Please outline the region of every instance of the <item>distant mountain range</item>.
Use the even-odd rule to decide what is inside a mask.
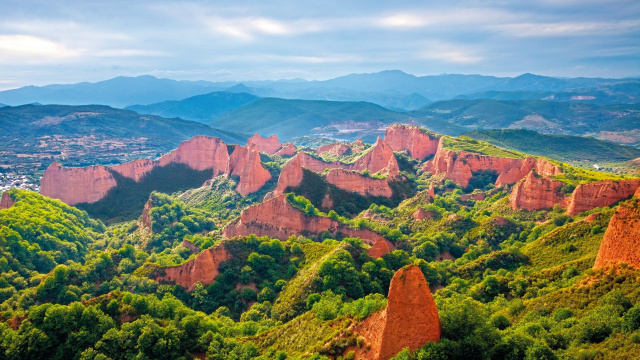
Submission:
[[[190,97],[221,91],[238,93],[242,92],[261,97],[276,97],[288,99],[341,101],[368,101],[397,111],[412,111],[423,107],[434,101],[446,100],[458,97],[466,99],[497,99],[504,100],[527,99],[553,99],[563,101],[588,102],[599,104],[634,103],[640,100],[640,79],[629,78],[624,79],[576,78],[566,79],[527,74],[512,78],[476,75],[446,74],[442,75],[416,76],[396,70],[367,74],[353,74],[322,81],[293,80],[228,82],[182,81],[155,78],[151,76],[121,77],[95,83],[83,83],[63,85],[29,86],[0,92],[0,102],[11,105],[18,105],[30,103],[79,105],[90,104],[100,104],[118,107],[155,104],[160,102],[185,100]]]

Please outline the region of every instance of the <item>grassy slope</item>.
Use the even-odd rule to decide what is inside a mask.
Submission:
[[[640,157],[640,150],[631,147],[619,145],[608,141],[603,141],[588,137],[582,137],[562,135],[550,135],[528,130],[508,129],[504,130],[481,130],[469,132],[463,135],[478,140],[485,141],[504,148],[535,155],[547,157],[559,161],[573,163],[607,163],[628,161]]]

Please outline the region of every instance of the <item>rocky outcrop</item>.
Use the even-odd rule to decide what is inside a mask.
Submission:
[[[539,210],[552,208],[557,204],[563,204],[565,197],[561,190],[564,183],[550,178],[537,175],[533,169],[525,178],[516,183],[509,197],[510,204],[513,209]]]
[[[242,168],[239,172],[240,180],[236,188],[236,191],[243,196],[256,192],[266,184],[271,178],[270,172],[262,166],[257,146],[254,143],[249,146],[247,157],[243,164]]]
[[[390,248],[391,250],[392,246],[389,242],[389,241],[381,237],[377,239],[375,243],[371,248],[367,249],[367,254],[371,257],[375,259],[376,259],[380,258],[386,254],[390,253]]]
[[[385,135],[385,140],[394,151],[401,151],[406,150],[410,156],[416,159],[421,160],[430,155],[434,155],[437,151],[439,142],[438,138],[434,136],[417,126],[406,125],[402,124],[394,124],[387,128]]]
[[[275,153],[277,154],[275,155],[282,156],[291,156],[296,154],[296,148],[293,144],[289,143],[288,143]]]
[[[212,283],[219,274],[219,264],[230,259],[232,257],[225,247],[223,242],[213,247],[203,251],[195,258],[179,266],[164,268],[164,275],[156,277],[156,281],[163,283],[175,283],[180,285],[188,290],[193,290],[195,283],[200,282],[205,285]]]
[[[632,179],[633,180],[610,181],[612,180],[601,181],[585,184],[578,185],[572,194],[567,211],[569,215],[574,216],[584,211],[590,210],[599,207],[604,207],[612,205],[619,201],[627,198],[633,195],[636,190],[640,187],[640,179]]]
[[[389,290],[387,307],[383,312],[375,314],[366,319],[355,331],[364,338],[367,345],[356,349],[356,358],[368,360],[387,360],[393,357],[404,348],[414,351],[428,343],[439,341],[441,336],[441,326],[436,305],[426,280],[420,269],[414,264],[397,271],[392,280]]]
[[[502,186],[516,183],[525,177],[532,169],[536,171],[537,174],[548,177],[558,175],[562,173],[561,169],[556,165],[542,158],[535,159],[531,157],[527,157],[519,168],[515,167],[506,172],[500,173],[495,184],[497,186]]]
[[[180,246],[190,250],[191,252],[195,254],[199,252],[200,248],[191,242],[191,241],[184,239]]]
[[[640,204],[635,200],[620,204],[616,210],[610,221],[602,241],[595,261],[594,268],[600,268],[620,263],[626,263],[636,268],[640,268]],[[636,195],[640,195],[640,189]]]
[[[439,141],[438,149],[433,159],[426,162],[423,170],[428,171],[435,175],[443,174],[445,178],[450,179],[461,186],[466,187],[472,177],[474,172],[486,170],[496,170],[498,174],[511,172],[514,168],[520,169],[523,165],[524,159],[508,158],[502,158],[466,152],[455,152],[444,148],[444,136]]]
[[[46,170],[42,179],[40,193],[45,196],[61,200],[69,205],[73,205],[84,202],[91,203],[98,201],[104,197],[110,189],[118,185],[112,173],[116,173],[139,182],[148,172],[157,167],[162,167],[172,163],[184,164],[195,170],[201,171],[212,169],[212,177],[225,172],[229,158],[226,144],[221,139],[203,136],[196,136],[189,140],[182,142],[177,149],[168,154],[164,155],[158,160],[136,160],[132,162],[111,167],[101,166],[94,166],[82,168],[66,168],[55,162]]]
[[[271,199],[284,193],[288,187],[295,187],[299,186],[303,178],[303,173],[302,168],[306,168],[317,173],[322,173],[327,169],[338,169],[358,171],[359,172],[367,170],[371,173],[379,172],[388,176],[388,178],[395,178],[399,173],[399,166],[391,148],[384,142],[379,137],[377,143],[365,154],[358,159],[354,163],[348,164],[340,162],[326,162],[311,155],[303,152],[299,153],[284,166],[279,177],[277,186],[275,190],[265,196],[265,200]],[[357,191],[361,186],[359,185],[352,189],[346,186],[340,187],[348,191]],[[379,191],[387,191],[385,190],[376,190]]]
[[[427,191],[427,196],[432,199],[435,198],[435,190],[433,182],[431,182]]]
[[[182,142],[177,149],[163,156],[159,160],[159,166],[165,166],[171,163],[178,163],[187,165],[192,169],[200,171],[210,169],[214,170],[212,176],[216,176],[225,172],[229,158],[227,146],[221,139],[212,137],[202,136],[195,136],[189,140]]]
[[[424,219],[427,218],[432,218],[432,215],[428,212],[422,208],[419,207],[418,209],[413,212],[412,216],[415,221],[419,221]]]
[[[41,181],[40,192],[43,195],[51,198],[58,199],[69,205],[73,205],[84,202],[91,203],[95,202],[103,198],[109,190],[117,185],[116,181],[110,169],[104,166],[93,166],[81,168],[67,168],[63,167],[55,160],[45,171],[44,175]]]
[[[320,147],[316,149],[316,154],[321,155],[325,153],[330,153],[338,156],[343,155],[347,153],[351,150],[351,147],[346,143],[344,143],[340,142],[342,143],[337,143],[320,146]]]
[[[248,146],[242,146],[236,145],[232,153],[229,158],[224,174],[228,176],[233,176],[231,175],[239,176],[241,171],[248,156]]]
[[[279,141],[276,135],[272,135],[267,138],[264,138],[257,133],[248,139],[247,147],[254,143],[257,147],[259,152],[263,152],[272,155],[282,148],[282,144]]]
[[[151,209],[153,208],[153,204],[152,199],[150,196],[148,200],[145,204],[141,218],[140,227],[145,233],[150,234],[152,233],[152,219],[150,213]]]
[[[285,195],[280,195],[262,203],[251,206],[243,211],[240,217],[229,223],[223,230],[223,236],[229,238],[237,236],[246,236],[253,234],[260,236],[267,236],[284,240],[288,239],[292,235],[314,236],[326,231],[335,235],[339,234],[350,237],[358,237],[373,245],[380,235],[368,229],[357,229],[351,228],[327,217],[319,216],[307,216],[300,210],[292,206],[287,200]]]
[[[394,193],[385,179],[375,179],[361,174],[357,172],[340,169],[331,169],[326,175],[326,180],[331,184],[339,188],[349,191],[358,193],[367,196],[378,196],[390,198]]]
[[[0,210],[7,209],[11,208],[15,203],[15,201],[6,191],[4,192],[3,192],[0,198]]]

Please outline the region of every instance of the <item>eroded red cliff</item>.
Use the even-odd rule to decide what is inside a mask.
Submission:
[[[73,205],[84,202],[91,203],[98,201],[105,196],[110,189],[116,186],[116,181],[109,168],[102,166],[93,166],[81,168],[65,168],[55,161],[45,171],[44,175],[41,181],[40,193],[45,196],[60,200],[69,205]]]
[[[367,254],[371,257],[375,259],[380,258],[386,254],[390,253],[392,246],[389,241],[381,237],[376,240],[376,241],[372,247],[367,250]]]
[[[389,291],[387,308],[383,312],[375,314],[366,319],[355,331],[364,338],[367,345],[356,349],[356,358],[367,360],[388,360],[405,348],[415,351],[430,342],[436,342],[440,340],[441,334],[441,326],[436,305],[426,280],[420,269],[414,264],[397,271],[392,280]]]
[[[281,149],[282,145],[279,141],[276,135],[272,135],[267,138],[265,138],[256,133],[248,141],[247,146],[250,146],[251,144],[255,144],[260,152],[263,152],[269,154],[274,154]]]
[[[640,268],[640,202],[632,200],[619,205],[610,221],[601,243],[595,263],[593,268],[600,268],[620,263],[626,263],[636,268]],[[640,188],[636,194],[636,196],[640,196]]]
[[[165,275],[157,277],[156,281],[163,283],[175,283],[180,285],[188,290],[192,290],[198,281],[205,285],[212,283],[219,274],[219,264],[230,259],[232,257],[225,247],[223,242],[213,247],[203,251],[195,258],[179,266],[164,268]]]
[[[373,244],[381,235],[367,229],[353,229],[327,217],[319,216],[307,216],[300,210],[292,206],[287,200],[285,195],[280,195],[262,203],[251,206],[243,211],[240,217],[227,224],[223,230],[223,236],[228,238],[238,236],[246,236],[253,234],[286,240],[292,235],[314,236],[326,231],[335,235],[339,233],[349,237],[359,237],[369,244]]]
[[[532,170],[525,178],[515,184],[509,199],[512,209],[540,210],[553,208],[557,204],[563,204],[566,199],[561,189],[564,183],[550,178],[538,175]]]
[[[374,196],[391,197],[393,192],[389,185],[388,181],[383,179],[375,179],[354,171],[339,169],[333,169],[328,171],[325,177],[328,182],[339,188],[349,191],[358,193],[367,196]]]
[[[3,192],[0,198],[0,210],[7,209],[11,208],[15,203],[15,201],[6,191],[4,192]]]
[[[393,124],[386,129],[385,136],[385,140],[394,151],[399,151],[406,150],[410,156],[416,159],[421,160],[430,155],[434,155],[437,151],[439,142],[438,138],[434,135],[429,133],[418,126],[414,126],[401,124]]]
[[[584,211],[590,210],[599,207],[603,207],[612,205],[619,201],[627,198],[633,195],[636,190],[640,187],[640,179],[630,179],[632,180],[610,181],[610,180],[594,182],[588,184],[578,185],[572,194],[567,211],[569,215],[574,216]]]
[[[281,149],[276,152],[276,155],[281,156],[291,156],[296,154],[296,147],[291,143],[286,143],[288,144],[284,145]]]
[[[236,188],[237,192],[244,196],[256,192],[266,184],[271,178],[270,172],[262,166],[258,149],[256,145],[253,144],[249,146],[247,157],[243,164],[242,168],[239,173],[240,180]]]
[[[152,197],[149,197],[148,201],[145,204],[141,218],[140,226],[141,230],[147,234],[151,234],[152,232],[152,218],[150,212],[153,207]]]

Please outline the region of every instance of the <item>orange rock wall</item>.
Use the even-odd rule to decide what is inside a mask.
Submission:
[[[373,196],[392,197],[393,192],[386,180],[382,179],[375,179],[353,171],[349,171],[341,169],[331,169],[326,175],[326,180],[337,187],[345,190],[358,193],[367,196]]]
[[[265,138],[256,133],[253,137],[249,138],[247,145],[255,144],[258,148],[259,152],[263,152],[269,154],[274,154],[281,149],[282,145],[279,141],[276,135],[272,135],[267,138]]]
[[[243,211],[239,218],[229,223],[223,230],[223,236],[228,238],[238,236],[247,236],[253,233],[258,236],[268,236],[284,240],[288,239],[292,235],[317,235],[327,230],[333,234],[341,233],[345,236],[362,238],[366,243],[373,244],[381,235],[366,229],[352,229],[326,217],[316,216],[307,216],[301,211],[293,207],[287,200],[285,195],[280,195],[262,203],[251,206]]]
[[[601,268],[623,262],[640,269],[640,206],[636,201],[631,201],[622,204],[617,208],[609,223],[600,246],[598,254],[593,268]]]
[[[640,187],[640,179],[631,179],[633,180],[611,181],[601,181],[577,186],[571,197],[567,211],[569,215],[574,216],[584,211],[599,207],[603,207],[612,205],[619,201],[627,198],[633,195],[636,190]]]
[[[380,237],[371,248],[367,249],[367,254],[371,257],[375,259],[380,258],[386,254],[390,253],[392,247],[393,247],[391,243],[387,240],[381,237]]]
[[[562,204],[565,199],[564,195],[561,190],[564,183],[547,177],[537,176],[532,169],[527,176],[515,185],[509,197],[510,205],[514,209],[538,210],[552,208],[556,204]]]
[[[266,184],[271,178],[270,172],[262,166],[257,146],[253,144],[249,146],[247,158],[239,174],[240,180],[235,190],[243,196],[256,192]]]
[[[203,251],[195,258],[184,264],[173,267],[165,268],[165,275],[157,278],[156,281],[163,283],[176,283],[189,290],[193,290],[195,283],[200,282],[205,285],[212,283],[219,274],[219,266],[221,262],[229,260],[231,257],[222,243]]]
[[[7,209],[11,208],[15,202],[15,201],[7,192],[3,192],[1,197],[0,198],[0,210]]]
[[[281,156],[290,156],[295,155],[296,151],[297,151],[295,146],[293,144],[289,143],[284,146],[278,151],[277,151],[276,155]]]
[[[45,171],[43,178],[41,179],[40,194],[51,198],[58,199],[69,205],[73,205],[85,202],[92,203],[97,201],[104,197],[110,189],[116,186],[116,181],[112,174],[106,166],[93,166],[81,168],[65,168],[54,161]]]
[[[410,156],[418,160],[422,160],[429,155],[433,155],[437,152],[439,141],[438,139],[430,137],[429,134],[422,130],[420,127],[400,124],[394,124],[387,128],[385,135],[385,140],[394,151],[399,151],[406,150]]]
[[[181,143],[177,149],[161,157],[159,161],[159,166],[165,166],[171,163],[179,163],[184,164],[195,170],[202,171],[202,170],[213,169],[212,177],[221,174],[225,171],[229,157],[227,146],[221,139],[217,138],[202,136],[195,136],[189,140]]]

